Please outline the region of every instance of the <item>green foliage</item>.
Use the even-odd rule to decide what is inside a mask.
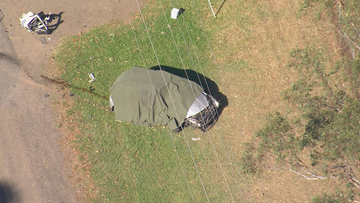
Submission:
[[[360,17],[359,13],[360,9],[360,3],[356,0],[343,0],[341,5],[342,6],[338,5],[338,17],[335,22],[338,30],[340,31],[341,35],[340,39],[341,41],[348,51],[349,58],[348,63],[347,73],[346,73],[345,77],[349,79],[352,84],[354,88],[353,93],[358,99],[360,96],[357,90],[360,86],[360,78],[358,77],[360,72],[359,57],[359,51],[358,47],[360,43]]]
[[[354,200],[355,194],[353,188],[354,190],[352,183],[348,183],[344,189],[342,190],[338,190],[333,194],[324,194],[326,193],[316,196],[318,197],[313,198],[313,203],[338,203],[353,202]]]
[[[354,76],[356,76],[360,75],[360,59],[356,59],[358,60],[354,60],[351,65],[351,71]]]
[[[360,58],[356,59],[358,60],[354,60],[350,62],[350,68],[351,66],[350,73],[348,76],[350,78],[350,82],[352,83],[354,93],[359,99],[360,97],[360,93],[358,91],[360,88],[360,76],[359,78],[360,72]]]
[[[265,127],[257,132],[256,135],[261,140],[260,145],[263,151],[270,152],[274,154],[281,160],[287,160],[292,159],[297,149],[297,148],[294,144],[295,139],[292,127],[290,125],[288,120],[282,115],[278,112],[277,112],[270,116],[270,117],[267,121]]]
[[[326,58],[321,50],[310,47],[305,49],[297,49],[291,52],[288,67],[297,69],[299,75],[298,80],[287,90],[283,93],[284,97],[289,103],[298,107],[301,113],[299,117],[290,120],[288,117],[277,112],[273,114],[268,118],[266,123],[256,134],[253,141],[245,145],[242,158],[243,164],[243,172],[253,174],[261,170],[254,170],[253,168],[262,166],[263,158],[269,155],[275,156],[279,162],[294,165],[300,162],[298,158],[300,154],[306,153],[310,159],[312,167],[319,166],[325,167],[324,172],[329,165],[337,165],[344,162],[351,163],[356,163],[360,158],[360,101],[350,96],[345,89],[341,89],[332,83],[331,79],[337,79],[341,78],[339,64],[332,68],[325,67]],[[324,196],[326,202],[328,197]]]
[[[360,155],[358,150],[360,146],[357,138],[360,134],[359,121],[358,115],[360,102],[358,100],[351,97],[343,90],[329,84],[330,77],[338,75],[338,68],[327,68],[324,66],[325,62],[325,58],[320,50],[309,48],[301,50],[297,49],[291,53],[291,57],[288,65],[298,70],[299,75],[299,79],[293,87],[285,92],[285,99],[298,106],[303,113],[304,131],[300,138],[300,145],[301,149],[308,147],[313,147],[322,148],[320,156],[329,161],[342,160],[356,160]],[[354,153],[349,153],[350,150]]]
[[[300,1],[300,10],[303,10],[311,7],[315,5],[320,4],[325,7],[328,8],[332,6],[333,6],[334,2],[331,0],[302,0],[304,1]]]
[[[278,163],[293,163],[297,159],[296,154],[299,148],[296,144],[296,140],[294,132],[289,122],[283,115],[278,112],[274,112],[276,113],[270,115],[265,126],[260,130],[256,134],[255,139],[250,143],[245,143],[244,148],[241,159],[242,172],[246,174],[253,174],[260,173],[263,165],[263,161],[266,156],[270,153],[275,155],[277,159]],[[257,147],[254,146],[254,143],[257,143]]]
[[[348,198],[347,198],[343,195],[336,194],[338,195],[330,194],[332,195],[327,194],[323,194],[322,196],[315,197],[312,202],[315,203],[338,203],[349,202]]]
[[[299,1],[300,8],[299,11],[303,13],[307,13],[305,12],[310,9],[314,9],[318,7],[319,5],[322,8],[330,8],[334,5],[334,1],[330,0],[302,0],[304,1]],[[320,11],[322,10],[321,8]]]
[[[339,12],[338,26],[352,39],[356,43],[360,42],[359,32],[358,27],[359,29],[360,23],[360,18],[359,14],[360,6],[357,0],[343,0],[338,12]]]
[[[261,168],[260,166],[259,168],[259,163],[261,160],[261,158],[256,156],[256,149],[252,143],[246,143],[244,144],[244,148],[240,161],[241,171],[246,174],[253,174],[258,173]]]
[[[356,162],[360,157],[360,116],[360,103],[358,100],[347,98],[344,104],[344,108],[340,112],[336,113],[336,116],[332,122],[323,130],[324,136],[324,140],[322,146],[325,150],[324,154],[324,158],[330,160],[343,159],[348,160],[352,162]]]

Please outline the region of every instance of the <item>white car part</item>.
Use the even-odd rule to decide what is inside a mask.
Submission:
[[[198,96],[190,107],[187,113],[186,118],[190,118],[188,117],[195,115],[200,112],[204,109],[209,106],[209,103],[206,97],[206,93],[203,92],[203,93]]]
[[[113,112],[114,104],[111,96],[110,94],[109,105]]]
[[[21,17],[20,16],[20,21],[21,25],[25,28],[30,32],[33,31],[38,33],[39,32],[47,32],[48,30],[47,26],[47,22],[50,18],[51,17],[45,18],[43,21],[40,17],[40,16],[35,14],[31,12],[27,12],[29,13],[23,13]]]

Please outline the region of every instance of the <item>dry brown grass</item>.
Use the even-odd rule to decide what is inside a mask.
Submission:
[[[61,75],[60,70],[54,62],[53,60],[49,60],[46,65],[48,68],[44,76],[42,82],[56,90],[57,94],[54,94],[52,101],[52,108],[57,111],[57,124],[59,132],[62,134],[62,138],[58,140],[59,145],[65,156],[64,164],[70,172],[68,179],[71,186],[75,191],[77,202],[88,202],[89,199],[95,199],[98,192],[90,175],[90,165],[86,154],[78,150],[78,139],[76,136],[82,135],[78,127],[77,118],[77,113],[70,116],[67,112],[74,106],[74,101],[71,97],[68,89],[66,83],[62,84],[62,80],[58,78]]]
[[[336,31],[332,25],[330,19],[322,19],[316,20],[315,14],[300,15],[299,11],[300,7],[297,0],[283,0],[281,1],[263,1],[257,4],[250,2],[244,3],[240,6],[235,2],[226,2],[220,14],[227,21],[225,26],[220,26],[222,30],[213,41],[219,47],[215,51],[218,67],[232,67],[221,69],[221,86],[230,103],[223,113],[219,125],[225,129],[227,139],[231,140],[230,144],[236,157],[240,157],[243,143],[250,140],[254,134],[264,123],[267,114],[275,111],[296,114],[296,109],[290,106],[281,98],[281,92],[290,87],[291,83],[296,80],[296,73],[286,67],[290,52],[296,48],[303,48],[309,45],[326,50],[326,57],[334,59],[328,63],[332,64],[342,56],[336,37]],[[314,196],[327,192],[333,192],[336,179],[310,181],[284,168],[264,169],[260,179],[247,178],[248,186],[245,192],[248,200],[256,202],[310,202]],[[235,19],[237,15],[246,16],[247,21],[252,21],[248,24],[241,24]],[[233,55],[223,51],[224,48],[232,50]],[[241,10],[235,10],[232,8],[241,8]],[[267,164],[271,166],[271,161]]]
[[[58,126],[59,130],[63,135],[61,140],[59,140],[59,144],[61,148],[65,155],[65,164],[71,171],[71,176],[69,176],[69,181],[76,192],[76,197],[78,202],[86,202],[90,199],[96,199],[96,195],[98,194],[97,189],[90,175],[90,169],[91,167],[88,158],[86,154],[78,150],[79,146],[77,136],[81,135],[81,131],[79,130],[76,115],[69,116],[67,112],[72,106],[73,100],[70,98],[68,90],[59,88],[59,93],[58,97],[54,103],[54,108],[58,111],[59,115],[58,119]]]

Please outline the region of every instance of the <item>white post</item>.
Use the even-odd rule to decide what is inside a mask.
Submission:
[[[212,13],[214,17],[215,19],[216,17],[216,15],[215,14],[211,3],[210,0],[208,0],[210,8],[211,8]]]

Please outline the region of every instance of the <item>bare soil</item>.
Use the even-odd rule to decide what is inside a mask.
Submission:
[[[84,192],[80,183],[75,185],[76,181],[70,181],[75,168],[71,167],[65,160],[74,159],[74,155],[70,156],[71,149],[64,144],[63,137],[57,125],[57,119],[65,119],[60,114],[52,109],[52,102],[64,94],[55,84],[48,83],[42,79],[41,75],[48,75],[53,66],[52,54],[63,38],[85,32],[93,26],[97,26],[113,20],[129,20],[127,14],[138,10],[136,1],[125,0],[125,8],[120,0],[104,0],[96,2],[91,2],[83,0],[72,1],[68,0],[61,1],[47,0],[49,1],[35,0],[31,1],[21,0],[16,1],[2,0],[0,7],[1,12],[4,16],[0,23],[0,141],[0,202],[84,202]],[[50,35],[40,35],[28,32],[20,25],[19,16],[30,11],[36,14],[42,11],[46,14],[50,13],[60,15],[53,23],[58,25]]]

